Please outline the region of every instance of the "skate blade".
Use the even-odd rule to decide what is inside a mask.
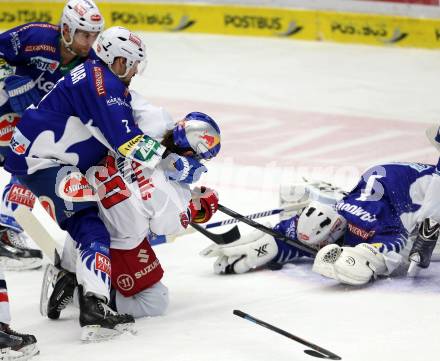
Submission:
[[[43,278],[40,297],[40,313],[43,317],[47,317],[47,308],[49,299],[49,295],[52,293],[54,280],[55,280],[59,271],[56,267],[49,263],[46,267],[45,272]]]
[[[21,348],[19,351],[15,351],[9,348],[3,349],[1,349],[0,356],[0,361],[25,361],[30,359],[34,356],[40,353],[35,343]]]
[[[28,270],[37,269],[41,267],[42,265],[42,259],[40,258],[25,258],[15,259],[7,257],[0,257],[0,264],[4,270],[9,271],[24,271]]]
[[[413,278],[417,277],[420,272],[421,268],[418,266],[418,262],[412,261],[411,260],[407,273],[407,277],[413,277]]]
[[[34,356],[38,354],[39,354],[39,350],[36,344],[32,344],[22,348],[18,351],[16,352],[17,356],[10,354],[9,359],[11,361],[25,361],[30,359]]]
[[[90,325],[82,327],[82,331],[80,339],[85,343],[106,341],[119,336],[122,334],[127,333],[136,334],[136,331],[134,329],[134,323],[128,323],[126,324],[121,324],[117,325],[114,329],[104,328],[99,325]]]

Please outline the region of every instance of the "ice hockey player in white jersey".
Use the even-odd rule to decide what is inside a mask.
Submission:
[[[110,153],[99,167],[88,173],[88,180],[95,190],[99,199],[100,215],[111,235],[111,250],[110,255],[112,272],[113,302],[118,312],[130,314],[135,317],[163,315],[168,305],[168,290],[161,282],[163,270],[148,240],[151,234],[171,235],[184,230],[190,222],[203,223],[209,220],[217,209],[218,199],[215,192],[204,187],[196,188],[191,191],[188,184],[168,181],[166,174],[167,164],[163,163],[153,170],[142,167],[139,163],[131,161]],[[170,152],[196,158],[200,160],[208,160],[216,156],[220,149],[220,129],[214,120],[206,114],[198,112],[189,113],[184,119],[176,124],[170,122],[170,117],[160,108],[153,107],[141,101],[133,106],[135,119],[140,128],[158,139],[164,134],[162,143]],[[47,308],[48,318],[58,319],[61,311],[72,298],[76,282],[73,274],[76,257],[76,249],[71,240],[65,244],[61,265],[65,268],[59,274],[53,291],[48,301]],[[85,275],[75,274],[79,281]]]
[[[334,205],[313,201],[303,210],[301,214],[282,221],[273,228],[280,233],[320,250],[314,260],[314,271],[343,283],[354,285],[366,284],[377,276],[390,274],[407,261],[400,253],[405,247],[411,233],[416,230],[421,218],[421,206],[424,202],[427,189],[435,174],[435,167],[431,165],[412,163],[392,163],[373,167],[365,172],[355,188]],[[310,257],[311,255],[265,233],[256,231],[229,245],[212,247],[201,254],[218,257],[214,265],[214,271],[219,274],[230,273],[243,273],[255,268],[266,266],[279,269],[284,263],[292,262],[301,257]]]

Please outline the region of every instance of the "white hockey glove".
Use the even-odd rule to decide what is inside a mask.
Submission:
[[[334,264],[339,257],[342,251],[342,247],[335,244],[329,244],[319,250],[315,257],[314,263],[312,269],[315,272],[329,278],[337,279],[335,273],[334,268]]]
[[[367,283],[373,278],[375,279],[378,275],[385,275],[390,273],[387,267],[384,255],[377,250],[377,248],[367,243],[362,243],[354,247],[340,247],[334,244],[326,246],[319,251],[315,259],[313,270],[316,272],[345,284],[354,285],[363,285]]]
[[[217,257],[214,266],[214,273],[219,274],[226,274],[235,273],[240,274],[259,267],[263,266],[272,260],[276,255],[278,251],[277,245],[273,237],[258,230],[256,230],[232,243],[225,245],[212,245],[201,251],[199,255],[206,257]]]

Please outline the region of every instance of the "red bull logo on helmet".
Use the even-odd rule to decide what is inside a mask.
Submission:
[[[218,137],[211,135],[208,134],[208,131],[204,131],[204,133],[198,137],[203,140],[204,140],[206,145],[209,149],[219,144],[220,140]]]

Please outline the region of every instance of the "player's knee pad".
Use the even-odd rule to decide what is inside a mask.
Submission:
[[[375,247],[365,243],[362,243],[353,248],[354,247],[343,247],[343,250],[340,256],[334,264],[334,270],[337,279],[342,283],[353,285],[362,285],[368,283],[371,279],[377,275],[384,274],[386,271],[386,267],[383,256]]]

